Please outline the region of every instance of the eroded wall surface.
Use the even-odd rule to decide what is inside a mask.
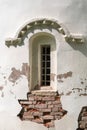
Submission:
[[[13,39],[20,28],[22,26],[28,22],[32,19],[39,18],[52,18],[57,20],[65,26],[71,34],[82,34],[85,38],[84,44],[73,44],[65,42],[64,38],[60,34],[60,36],[57,48],[58,51],[57,56],[58,59],[57,74],[53,73],[51,76],[52,80],[55,80],[55,76],[57,79],[57,86],[58,92],[61,96],[61,101],[63,109],[67,110],[67,113],[61,120],[55,121],[55,128],[52,129],[56,129],[64,130],[65,128],[68,130],[76,130],[78,127],[78,120],[79,114],[83,106],[87,106],[87,42],[86,38],[87,32],[86,27],[87,29],[87,7],[86,9],[87,2],[86,0],[82,1],[82,0],[47,0],[40,0],[36,1],[32,0],[14,0],[16,1],[10,0],[1,0],[0,3],[0,59],[0,116],[0,130],[24,130],[33,129],[37,130],[42,128],[43,130],[48,129],[43,126],[29,121],[22,121],[15,116],[20,112],[21,108],[20,104],[18,103],[18,99],[26,99],[26,95],[29,90],[29,76],[27,72],[30,72],[29,63],[29,46],[25,37],[25,44],[22,46],[17,46],[16,48],[13,46],[9,48],[5,45],[6,38],[13,37]],[[57,33],[55,36],[57,37]]]

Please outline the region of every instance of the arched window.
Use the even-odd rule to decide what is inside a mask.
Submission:
[[[30,86],[31,90],[36,89],[44,89],[44,88],[48,89],[55,85],[55,81],[51,80],[51,75],[52,73],[56,73],[57,71],[57,60],[56,45],[56,41],[53,35],[45,32],[41,33],[38,33],[32,36],[29,41],[29,52],[30,68],[30,78],[31,76],[30,81]]]

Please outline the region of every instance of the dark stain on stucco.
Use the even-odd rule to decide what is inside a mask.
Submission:
[[[71,91],[69,91],[65,94],[68,96],[73,92]]]
[[[78,95],[80,96],[87,96],[87,93],[82,93],[80,94]]]
[[[2,92],[1,96],[3,99],[4,95],[4,92]]]
[[[14,83],[20,78],[21,78],[22,75],[24,75],[28,78],[26,79],[29,79],[29,75],[30,69],[28,65],[28,63],[24,63],[22,64],[22,68],[23,69],[19,70],[14,67],[11,69],[12,71],[8,79],[9,79],[9,81]]]
[[[76,90],[79,92],[82,91],[82,88],[74,88],[72,89],[73,91]]]
[[[82,82],[81,80],[81,84],[84,84],[83,80]]]
[[[0,91],[2,91],[4,87],[2,86],[0,86]]]
[[[61,96],[65,95],[64,94],[64,92],[62,92],[58,95]]]
[[[59,83],[63,83],[65,81],[61,80],[58,80]]]
[[[72,72],[70,70],[69,72],[62,74],[57,75],[57,79],[60,79],[65,78],[72,77]]]

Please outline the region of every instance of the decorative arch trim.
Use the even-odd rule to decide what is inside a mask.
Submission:
[[[26,24],[20,29],[15,37],[16,38],[10,38],[5,41],[5,43],[8,47],[13,46],[17,47],[18,46],[22,46],[23,44],[23,42],[27,34],[32,32],[34,35],[34,31],[37,29],[41,29],[40,30],[44,28],[54,29],[58,31],[65,39],[66,42],[71,43],[84,43],[84,38],[80,35],[71,35],[69,31],[61,24],[57,21],[52,19],[37,19],[33,20],[30,22]]]

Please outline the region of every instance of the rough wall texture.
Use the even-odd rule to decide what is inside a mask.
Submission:
[[[26,76],[29,81],[29,68],[28,63],[23,63],[22,65],[22,69],[20,70],[15,69],[17,68],[13,68],[11,69],[12,71],[8,79],[9,81],[15,83],[22,75]]]
[[[29,93],[27,94],[27,98],[29,99],[25,100],[19,100],[20,105],[21,103],[22,109],[19,114],[18,116],[23,120],[29,120],[40,124],[44,124],[45,126],[49,128],[50,127],[54,127],[54,120],[59,120],[68,112],[64,110],[63,111],[62,105],[61,103],[59,94],[56,92],[46,91],[48,92],[44,91],[46,92],[42,91],[35,91],[37,92],[33,91],[35,92]]]
[[[78,126],[77,130],[86,130],[87,128],[87,106],[84,106],[81,111],[78,118]]]
[[[53,82],[58,74],[57,85],[57,87],[58,91],[61,96],[61,103],[63,107],[63,109],[67,110],[68,112],[64,117],[59,120],[54,121],[55,123],[55,129],[58,130],[75,130],[80,127],[77,120],[82,107],[87,105],[86,103],[87,101],[87,5],[87,0],[37,0],[39,1],[31,0],[0,0],[0,130],[30,130],[28,129],[35,130],[47,130],[47,128],[43,127],[43,125],[34,124],[34,123],[27,121],[29,122],[19,120],[16,116],[19,112],[21,109],[19,102],[18,104],[18,99],[26,99],[26,94],[29,90],[28,86],[27,73],[28,72],[25,72],[27,68],[27,65],[23,65],[24,66],[26,66],[22,69],[22,63],[29,63],[29,39],[27,40],[28,42],[26,42],[27,36],[25,39],[23,46],[21,47],[13,48],[15,47],[8,48],[5,46],[5,42],[6,38],[12,37],[14,38],[16,34],[16,32],[21,29],[19,28],[27,22],[34,18],[52,18],[57,20],[64,25],[71,34],[80,34],[84,37],[85,35],[85,43],[83,44],[74,44],[65,42],[64,38],[62,38],[60,34],[59,36],[56,32],[54,37],[58,37],[57,46],[58,68],[56,76],[54,72],[51,76],[51,79]],[[68,77],[67,76],[67,72],[71,72]],[[49,30],[53,33],[54,33],[53,29]],[[84,124],[82,120],[81,122]],[[33,34],[33,32],[30,33]],[[12,116],[15,115],[15,117]],[[61,79],[59,78],[62,77]]]

